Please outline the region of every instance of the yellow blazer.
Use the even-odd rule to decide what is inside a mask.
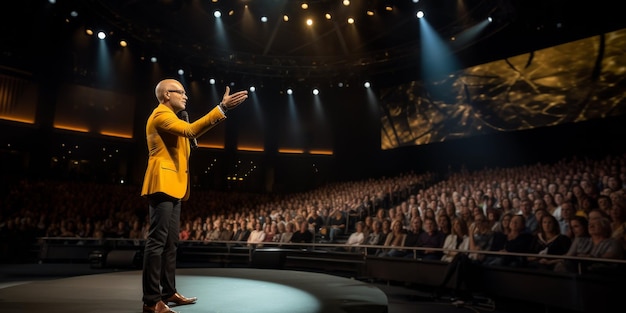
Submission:
[[[148,118],[146,125],[147,144],[149,152],[148,163],[143,183],[141,194],[143,196],[161,192],[178,199],[185,200],[189,199],[189,170],[188,163],[190,152],[189,138],[197,138],[205,133],[214,126],[226,118],[226,117],[217,106],[208,113],[193,123],[188,123],[180,119],[170,108],[163,104],[159,104]]]

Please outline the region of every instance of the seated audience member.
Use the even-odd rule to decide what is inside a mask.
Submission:
[[[190,239],[191,233],[191,225],[188,221],[181,229],[179,235],[179,240],[181,241],[185,241]]]
[[[588,223],[589,223],[587,218],[582,216],[573,216],[570,220],[570,221],[571,239],[574,240],[579,237],[589,237],[588,227]]]
[[[364,225],[363,232],[366,238],[368,237],[373,228],[373,224],[374,220],[372,216],[366,216],[364,220]]]
[[[333,217],[329,221],[329,238],[331,243],[335,243],[338,237],[345,233],[346,225],[346,218],[341,210],[336,210]]]
[[[289,223],[284,224],[285,231],[281,233],[279,241],[281,243],[287,243],[291,242],[291,239],[293,235],[294,231],[294,223],[292,222],[287,222]]]
[[[273,238],[273,242],[280,242],[282,234],[285,232],[286,228],[286,224],[277,222],[278,223],[274,223],[276,226],[276,233]]]
[[[383,245],[385,241],[386,237],[382,232],[382,222],[378,220],[374,220],[372,223],[372,229],[369,233],[366,240],[367,245],[378,246]],[[367,255],[376,255],[380,248],[369,247],[366,249]]]
[[[541,228],[541,220],[543,216],[548,215],[549,215],[548,211],[542,208],[543,209],[538,209],[535,211],[534,212],[535,219],[537,220],[537,226],[536,230],[532,233],[530,234],[534,235],[538,234],[540,232]]]
[[[307,218],[307,222],[309,225],[309,229],[312,233],[316,234],[320,233],[320,229],[325,226],[324,220],[323,219],[319,214],[318,210],[315,208],[313,208]]]
[[[596,208],[595,209],[591,209],[587,214],[588,218],[588,220],[604,218],[610,220],[610,215],[606,212],[603,211]]]
[[[538,222],[534,214],[533,207],[533,202],[529,199],[524,199],[520,201],[520,211],[518,215],[522,215],[524,217],[525,225],[525,231],[531,234],[535,232],[538,228]],[[536,207],[540,205],[544,200],[538,198]]]
[[[571,240],[568,236],[561,234],[558,222],[554,216],[547,214],[540,219],[539,233],[533,236],[533,240],[531,244],[530,253],[535,253],[539,255],[562,255],[568,252],[571,245]],[[540,256],[535,257],[528,257],[529,266],[535,268],[540,268],[552,270],[559,261],[559,259],[553,258],[544,258]]]
[[[305,244],[312,243],[313,241],[313,233],[309,231],[309,226],[307,221],[305,220],[304,220],[299,223],[299,227],[298,231],[294,232],[291,237],[291,243],[301,243]],[[309,247],[306,245],[296,245],[292,247],[298,249],[306,249]]]
[[[511,219],[514,214],[510,212],[506,213],[502,214],[499,220],[495,222],[495,223],[492,228],[493,233],[494,232],[501,233],[505,235],[507,235],[510,230],[510,225],[509,227],[510,221]]]
[[[418,240],[419,236],[423,231],[422,224],[422,220],[419,215],[413,217],[410,222],[409,226],[409,230],[405,232],[406,234],[404,242],[404,247],[418,247]],[[417,258],[417,251],[415,250],[406,249],[403,251],[397,251],[393,254],[398,257],[403,256],[406,258],[410,258],[414,259]]]
[[[619,202],[614,202],[610,210],[611,224],[612,233],[611,237],[619,241],[622,246],[624,251],[626,252],[626,202],[625,204],[623,196]]]
[[[530,253],[530,246],[533,239],[533,235],[527,231],[525,218],[521,215],[514,215],[510,224],[511,231],[507,236],[502,248],[496,251],[507,253],[507,252],[520,253]],[[513,255],[505,255],[493,255],[486,258],[482,263],[486,265],[499,265],[515,267],[522,267],[526,265],[526,258],[524,257]]]
[[[391,232],[391,221],[387,219],[386,219],[382,221],[382,224],[381,231],[385,237]]]
[[[577,257],[611,259],[623,259],[623,253],[622,247],[618,240],[611,237],[610,221],[605,218],[595,218],[589,221],[588,226],[589,237],[582,236],[575,238],[566,256]],[[565,259],[555,266],[555,271],[565,271],[582,273],[587,272],[601,272],[608,269],[612,269],[616,268],[616,263],[602,262],[591,262],[587,260],[579,260]]]
[[[436,222],[436,227],[439,231],[443,233],[444,237],[444,238],[452,232],[451,220],[449,216],[448,217],[445,213],[441,213],[437,215]]]
[[[425,217],[423,221],[423,232],[418,236],[417,247],[426,248],[431,248],[442,249],[445,238],[444,234],[436,228],[436,224],[435,219],[429,217]],[[429,260],[440,260],[443,255],[442,250],[425,249],[423,250],[417,250],[417,258]]]
[[[274,242],[274,236],[276,235],[277,231],[277,226],[275,223],[271,222],[267,223],[264,226],[265,237],[263,241],[266,242]]]
[[[485,216],[483,214],[479,214],[474,217],[474,223],[471,224],[468,229],[469,246],[469,250],[474,251],[487,251],[492,250],[494,239],[494,232],[490,228]],[[474,262],[480,263],[485,259],[487,255],[479,252],[471,252],[467,257]]]
[[[574,211],[573,205],[571,201],[563,201],[560,206],[559,214],[555,216],[559,223],[561,233],[571,238],[575,237],[574,236],[570,227],[570,223],[571,219],[575,216]]]
[[[243,220],[238,224],[239,226],[238,228],[233,235],[233,241],[246,242],[247,242],[248,238],[249,237],[251,232],[248,228],[247,225],[247,221]]]
[[[452,232],[448,235],[447,235],[443,245],[444,251],[441,260],[445,262],[451,262],[453,259],[459,252],[458,250],[467,251],[469,248],[469,231],[467,226],[463,220],[459,218],[454,218],[452,221]]]
[[[218,240],[225,241],[231,241],[234,235],[233,224],[227,222],[220,236],[220,239]]]
[[[350,252],[359,252],[362,250],[358,247],[363,244],[365,240],[365,236],[363,232],[364,227],[364,223],[362,221],[358,221],[355,225],[355,231],[350,235],[345,244],[345,247],[342,247],[338,250],[342,250]]]
[[[205,241],[218,241],[223,240],[225,228],[224,227],[221,219],[215,219],[213,223],[213,227],[211,232],[206,235]]]
[[[387,234],[384,244],[385,248],[381,248],[381,250],[378,254],[378,256],[385,257],[392,257],[396,256],[400,254],[403,256],[405,255],[404,248],[403,250],[406,234],[402,228],[402,224],[398,221],[394,221],[392,225],[392,231]]]
[[[462,283],[464,282],[468,264],[471,262],[467,252],[462,251],[467,251],[470,247],[469,229],[465,221],[460,216],[452,219],[452,233],[447,236],[444,243],[443,248],[448,250],[444,250],[444,254],[441,259],[442,261],[450,263],[445,272],[444,278],[435,293],[438,295],[444,290],[455,273],[456,273],[456,279],[453,284],[452,293],[453,298],[461,297],[461,291]],[[484,223],[486,228],[488,227],[488,223]]]
[[[260,244],[265,240],[265,233],[263,229],[263,226],[260,221],[255,221],[254,225],[254,229],[250,234],[247,241],[248,245],[248,246],[255,247]]]

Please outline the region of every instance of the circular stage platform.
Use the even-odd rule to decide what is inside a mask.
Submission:
[[[317,273],[283,270],[236,268],[194,268],[177,270],[177,288],[180,293],[189,297],[198,297],[198,302],[192,305],[172,306],[173,310],[183,313],[250,313],[351,313],[388,313],[388,299],[384,292],[372,285],[357,280]],[[123,313],[134,313],[141,312],[142,302],[141,270],[79,276],[49,280],[26,282],[0,288],[0,311],[27,313],[31,312],[98,313],[110,312]]]

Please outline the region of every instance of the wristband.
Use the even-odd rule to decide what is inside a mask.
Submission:
[[[218,105],[224,114],[229,110],[223,105],[223,102],[220,102]]]

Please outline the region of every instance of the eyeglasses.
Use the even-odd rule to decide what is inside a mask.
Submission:
[[[167,90],[168,92],[177,93],[183,96],[187,95],[185,94],[187,93],[183,90]]]

